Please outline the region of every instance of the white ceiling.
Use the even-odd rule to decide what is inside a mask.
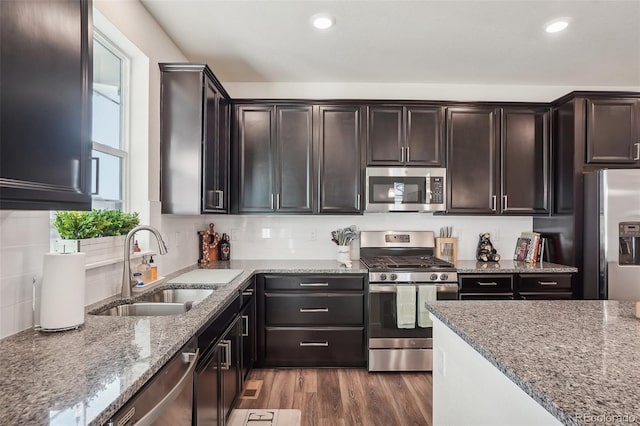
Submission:
[[[585,0],[560,1],[456,1],[368,1],[354,0],[332,1],[295,0],[231,1],[209,0],[141,0],[144,5],[191,61],[208,63],[221,81],[228,82],[348,82],[609,86],[640,86],[640,0],[589,1]],[[336,26],[325,32],[311,28],[309,17],[317,12],[329,12],[336,18]],[[544,23],[559,17],[569,17],[572,23],[564,32],[553,34],[544,33]]]

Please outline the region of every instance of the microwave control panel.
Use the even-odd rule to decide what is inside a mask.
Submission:
[[[440,204],[444,203],[444,177],[430,177],[430,190],[431,194],[430,201],[431,204]]]

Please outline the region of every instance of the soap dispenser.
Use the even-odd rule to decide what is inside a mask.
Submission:
[[[150,280],[148,281],[154,281],[158,279],[157,268],[157,264],[156,266],[153,259],[153,255],[150,256],[149,264]]]

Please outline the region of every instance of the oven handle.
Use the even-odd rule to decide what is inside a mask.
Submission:
[[[396,289],[399,285],[387,284],[383,285],[379,284],[369,284],[369,293],[396,293]],[[452,284],[436,284],[438,294],[439,293],[458,293],[458,284]],[[417,290],[417,286],[421,284],[416,284],[416,292]]]

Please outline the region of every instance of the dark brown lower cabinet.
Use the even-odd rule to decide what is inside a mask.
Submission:
[[[258,365],[264,367],[364,367],[366,363],[365,350],[366,351],[364,317],[365,308],[364,275],[307,275],[287,274],[285,275],[263,275],[257,277],[258,326]]]
[[[458,279],[460,287],[459,294],[459,300],[548,300],[573,299],[572,277],[572,273],[542,273],[520,274],[497,273],[495,274],[459,274]]]

